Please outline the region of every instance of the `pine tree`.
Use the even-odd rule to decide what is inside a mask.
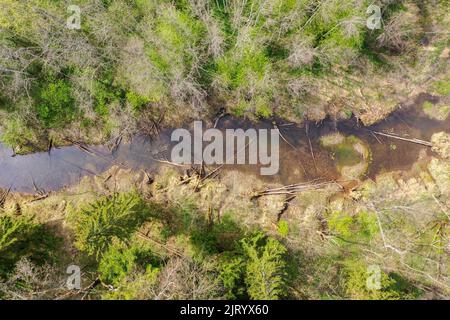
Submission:
[[[89,254],[94,255],[98,258],[109,246],[114,238],[121,240],[125,240],[129,238],[133,232],[148,216],[149,212],[148,208],[137,193],[132,192],[121,194],[115,194],[110,197],[102,197],[95,202],[84,208],[79,212],[75,212],[71,214],[71,219],[73,223],[77,239],[76,243],[79,249],[85,251]]]

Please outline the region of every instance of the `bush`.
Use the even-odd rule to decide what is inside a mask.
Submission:
[[[417,298],[420,292],[404,280],[399,276],[394,274],[388,274],[375,265],[373,270],[362,262],[350,260],[345,262],[344,272],[346,293],[350,299],[367,300],[392,300]],[[367,284],[375,284],[371,286]]]
[[[100,261],[98,270],[100,274],[100,279],[105,282],[109,284],[116,285],[122,281],[130,271],[134,268],[135,264],[135,254],[134,250],[126,247],[126,245],[120,244],[112,244],[109,248],[103,255]]]
[[[244,251],[249,260],[246,267],[246,277],[245,281],[247,285],[247,290],[251,299],[262,300],[275,300],[283,297],[286,293],[286,267],[285,256],[287,252],[286,248],[279,242],[273,238],[267,238],[260,233],[249,239],[243,239],[242,246]]]
[[[44,123],[46,127],[53,128],[63,127],[65,124],[74,120],[76,112],[73,98],[71,94],[71,88],[68,82],[64,80],[57,80],[54,82],[48,83],[39,89],[36,100],[36,110],[38,118]]]
[[[226,299],[243,299],[247,297],[244,272],[246,264],[244,257],[238,255],[232,254],[226,254],[223,258],[220,268],[220,272],[219,277],[223,285],[226,290]]]
[[[141,96],[133,92],[128,92],[126,95],[127,100],[130,104],[134,111],[139,111],[146,105],[150,102],[150,101],[151,100],[146,97]]]
[[[284,220],[280,220],[278,224],[278,233],[280,236],[285,237],[288,235],[289,231],[289,227],[288,222]]]
[[[362,211],[357,214],[353,216],[349,215],[344,212],[340,211],[334,211],[330,216],[328,220],[328,225],[331,231],[335,232],[335,234],[347,240],[351,240],[370,241],[375,235],[379,233],[379,229],[376,218],[375,214],[370,212]]]

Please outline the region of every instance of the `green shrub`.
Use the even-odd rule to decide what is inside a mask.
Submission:
[[[129,92],[126,94],[126,98],[127,100],[130,104],[133,109],[133,110],[137,111],[141,110],[144,106],[150,102],[151,101],[147,98],[137,94],[133,92]]]
[[[270,66],[270,62],[263,50],[259,50],[245,49],[241,55],[234,54],[232,52],[217,61],[217,76],[222,84],[233,90],[244,88],[249,84],[250,77],[255,76],[258,80],[262,80]]]
[[[351,216],[341,211],[334,211],[330,216],[328,220],[328,225],[331,230],[341,237],[347,240],[356,239],[367,241],[369,241],[379,232],[379,228],[377,222],[376,215],[373,213],[362,211],[355,215]]]
[[[114,291],[109,291],[102,294],[102,299],[148,299],[151,287],[157,284],[158,277],[162,261],[158,257],[154,255],[152,250],[147,244],[141,242],[135,237],[127,244],[121,241],[115,240],[103,254],[99,262],[98,267],[99,277],[102,282],[113,287]]]
[[[343,237],[350,237],[352,236],[352,232],[351,228],[353,223],[353,218],[350,216],[340,211],[336,211],[334,212],[333,212],[328,220],[328,225],[330,229],[330,230],[334,231],[338,234]]]
[[[283,237],[286,237],[288,235],[289,231],[289,227],[288,222],[284,220],[280,220],[278,223],[278,234]]]
[[[257,115],[262,118],[268,118],[272,116],[272,111],[270,107],[262,101],[262,103],[256,106],[256,115]]]
[[[53,82],[48,83],[39,89],[36,100],[36,110],[38,118],[49,128],[56,128],[61,127],[67,123],[71,122],[75,117],[76,111],[73,98],[71,94],[71,88],[68,82],[64,80],[56,80]]]
[[[158,276],[160,272],[160,269],[151,265],[147,265],[146,269],[142,272],[137,273],[133,274],[129,274],[118,283],[115,290],[106,292],[107,293],[102,294],[102,299],[109,300],[134,300],[143,299],[147,300],[154,297],[151,293],[151,288],[157,286]]]
[[[193,247],[195,257],[202,259],[206,256],[222,252],[229,250],[233,250],[236,244],[242,237],[243,233],[240,227],[232,218],[228,213],[222,217],[220,222],[215,223],[211,226],[207,225],[201,225],[193,228],[189,231],[190,235],[190,242]]]
[[[378,266],[369,266],[360,261],[348,260],[345,264],[344,272],[345,276],[345,285],[346,293],[350,299],[367,300],[392,300],[417,298],[420,292],[410,284],[399,276],[394,274],[389,274],[385,272]]]
[[[286,292],[286,276],[287,278],[285,256],[287,252],[286,248],[279,242],[273,238],[267,238],[260,233],[249,239],[243,239],[242,243],[242,247],[249,260],[246,266],[246,276],[245,281],[247,285],[247,290],[251,299],[260,300],[275,300],[285,296]]]
[[[107,117],[109,114],[109,106],[113,101],[118,99],[115,92],[110,90],[107,86],[102,83],[98,82],[95,86],[94,93],[94,97],[95,101],[94,110],[96,114],[102,117]]]

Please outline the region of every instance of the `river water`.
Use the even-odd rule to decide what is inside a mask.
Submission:
[[[317,178],[335,179],[339,177],[335,162],[328,151],[320,146],[319,139],[323,135],[337,131],[347,135],[354,135],[364,141],[371,149],[372,159],[367,175],[371,177],[383,171],[406,170],[418,159],[421,149],[432,155],[430,148],[412,143],[374,135],[369,130],[392,133],[405,137],[421,139],[429,141],[433,133],[444,131],[450,133],[450,119],[439,121],[428,118],[419,107],[425,99],[433,101],[434,97],[422,94],[413,102],[400,108],[380,123],[369,127],[364,127],[354,118],[337,122],[327,119],[319,123],[307,122],[300,125],[295,125],[284,122],[280,119],[276,120],[279,130],[288,143],[280,138],[280,170],[277,175],[261,177],[269,181],[276,181],[285,184],[307,181]],[[76,183],[84,176],[100,174],[113,165],[118,165],[134,169],[144,169],[149,172],[156,171],[161,164],[160,160],[170,160],[170,138],[171,130],[165,130],[156,137],[136,136],[130,142],[122,143],[113,153],[105,146],[89,146],[90,153],[76,146],[70,146],[52,149],[50,153],[42,152],[27,155],[13,156],[12,150],[0,144],[0,188],[9,188],[13,191],[32,193],[39,189],[47,191],[58,190]],[[232,128],[273,128],[272,121],[261,121],[256,123],[227,116],[219,121],[217,128],[221,129]],[[260,173],[258,165],[227,165],[224,169],[231,168],[255,174]]]

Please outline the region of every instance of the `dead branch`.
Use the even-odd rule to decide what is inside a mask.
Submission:
[[[313,161],[316,173],[318,172],[318,170],[315,157],[312,146],[311,140],[309,136],[309,125],[310,124],[306,123],[305,129],[309,144],[310,151]]]

